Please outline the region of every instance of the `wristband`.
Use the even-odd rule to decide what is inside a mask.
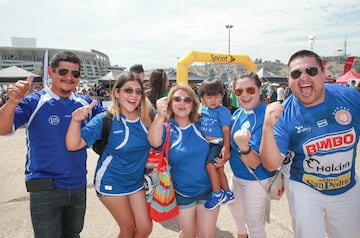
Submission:
[[[249,144],[249,148],[247,151],[243,151],[243,152],[239,150],[241,149],[238,149],[238,153],[241,155],[245,155],[250,154],[252,150],[250,145]]]

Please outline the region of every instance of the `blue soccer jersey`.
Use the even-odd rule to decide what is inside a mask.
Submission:
[[[326,92],[325,101],[318,105],[311,107],[304,107],[293,95],[284,103],[285,109],[275,127],[275,135],[277,143],[282,154],[286,156],[283,167],[286,175],[291,179],[305,184],[325,194],[334,195],[343,193],[355,185],[355,165],[356,149],[359,138],[360,119],[359,115],[360,109],[360,93],[350,88],[338,85],[325,85]]]
[[[204,136],[207,136],[217,138],[223,138],[223,134],[222,129],[223,126],[230,126],[231,122],[231,115],[229,109],[223,106],[219,106],[219,107],[213,109],[208,107],[204,105],[203,107],[202,105],[201,116],[197,122],[197,126]]]
[[[207,192],[211,191],[210,181],[206,169],[206,158],[209,151],[209,146],[207,141],[193,123],[184,128],[180,128],[175,120],[170,120],[170,141],[169,160],[171,168],[170,172],[172,176],[174,187],[176,192],[184,196],[188,196],[192,197]],[[164,125],[164,135],[166,129]]]
[[[106,195],[124,195],[133,193],[143,188],[144,184],[144,173],[146,161],[150,150],[150,145],[147,139],[147,130],[139,118],[136,120],[128,120],[122,115],[120,115],[120,121],[117,120],[115,115],[113,116],[112,127],[109,136],[108,143],[105,147],[105,150],[98,162],[94,179],[95,189],[100,193]],[[96,115],[86,126],[82,128],[81,133],[82,138],[84,139],[88,146],[92,145],[95,141],[101,138],[102,130],[103,115]]]
[[[248,170],[246,166],[242,161],[239,155],[238,147],[233,138],[236,131],[244,129],[249,130],[251,134],[251,137],[249,143],[253,151],[259,154],[259,149],[261,141],[263,124],[266,106],[265,102],[261,102],[257,107],[250,111],[246,111],[245,109],[241,107],[235,111],[232,117],[231,140],[231,150],[230,165],[234,175],[239,178],[247,180],[257,180]],[[274,172],[270,172],[265,169],[261,163],[257,168],[253,170],[256,175],[259,179],[265,179],[270,177],[274,175]]]
[[[61,98],[52,92],[49,88],[38,91],[25,97],[16,108],[14,120],[14,130],[23,125],[26,127],[26,140],[27,150],[25,171],[26,181],[36,178],[53,178],[55,187],[66,189],[75,189],[86,185],[86,149],[71,152],[66,149],[65,142],[65,138],[70,121],[74,110],[85,105],[89,105],[92,99],[77,94],[73,94],[68,98]],[[104,110],[98,103],[90,113],[89,118],[98,113]]]

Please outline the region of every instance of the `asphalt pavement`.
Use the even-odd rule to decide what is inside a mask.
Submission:
[[[29,195],[26,191],[24,180],[24,169],[26,149],[25,146],[25,131],[22,127],[14,135],[8,136],[0,136],[1,166],[0,179],[1,183],[0,204],[0,238],[28,238],[33,237],[29,207]],[[97,155],[89,148],[88,153],[89,157],[88,162],[88,194],[87,209],[85,219],[85,225],[80,237],[89,238],[99,238],[116,237],[118,233],[119,228],[110,214],[98,199],[92,185],[93,177],[97,159]],[[268,238],[288,238],[293,237],[290,214],[289,215],[286,194],[278,201],[273,200],[271,207],[270,223],[265,225]],[[216,237],[221,238],[236,238],[236,230],[234,222],[229,210],[226,206],[222,206],[220,212],[216,229]],[[161,223],[154,223],[153,231],[150,238],[161,238],[178,237],[179,227],[175,219]],[[227,164],[226,171],[229,179],[232,174]],[[356,170],[359,170],[359,162]]]

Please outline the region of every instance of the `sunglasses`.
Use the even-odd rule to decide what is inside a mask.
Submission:
[[[250,94],[252,94],[250,95],[255,94],[256,90],[256,88],[254,87],[249,87],[245,89],[246,93]],[[236,95],[237,96],[241,96],[244,91],[244,89],[240,88],[236,89],[234,91]]]
[[[58,72],[60,76],[65,76],[69,71],[68,69],[64,68],[60,68],[59,67]],[[76,70],[72,71],[71,72],[72,76],[75,78],[81,77],[80,76],[80,71]]]
[[[143,90],[138,88],[136,89],[134,89],[130,87],[125,87],[127,88],[119,88],[127,94],[133,94],[135,90],[135,94],[138,96],[142,96],[144,93],[144,91]]]
[[[187,97],[175,96],[171,98],[173,99],[172,100],[176,102],[180,102],[183,101],[187,104],[189,104],[193,101],[191,97],[185,96]]]
[[[318,68],[316,67],[309,67],[305,69],[305,72],[310,76],[316,76],[318,73]],[[299,69],[294,69],[296,70],[291,71],[290,75],[292,79],[298,79],[301,75],[304,72]]]

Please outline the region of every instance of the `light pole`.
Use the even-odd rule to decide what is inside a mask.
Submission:
[[[230,25],[225,25],[225,26],[228,30],[228,53],[230,56],[230,32],[231,28],[235,27],[234,26],[229,24]],[[227,68],[228,73],[232,72],[231,71],[231,67],[229,64]],[[230,76],[229,74],[228,81],[230,81]]]
[[[339,67],[339,72],[338,76],[340,76],[341,72],[341,66],[340,62],[341,63],[340,59],[340,55],[343,50],[341,49],[339,49],[337,50],[338,54],[338,60],[339,62],[338,61]]]
[[[225,26],[228,30],[228,54],[230,54],[230,32],[231,28],[235,27],[232,25],[225,25]]]
[[[311,51],[313,51],[313,45],[315,42],[315,37],[313,35],[309,35],[308,37],[311,48]]]

